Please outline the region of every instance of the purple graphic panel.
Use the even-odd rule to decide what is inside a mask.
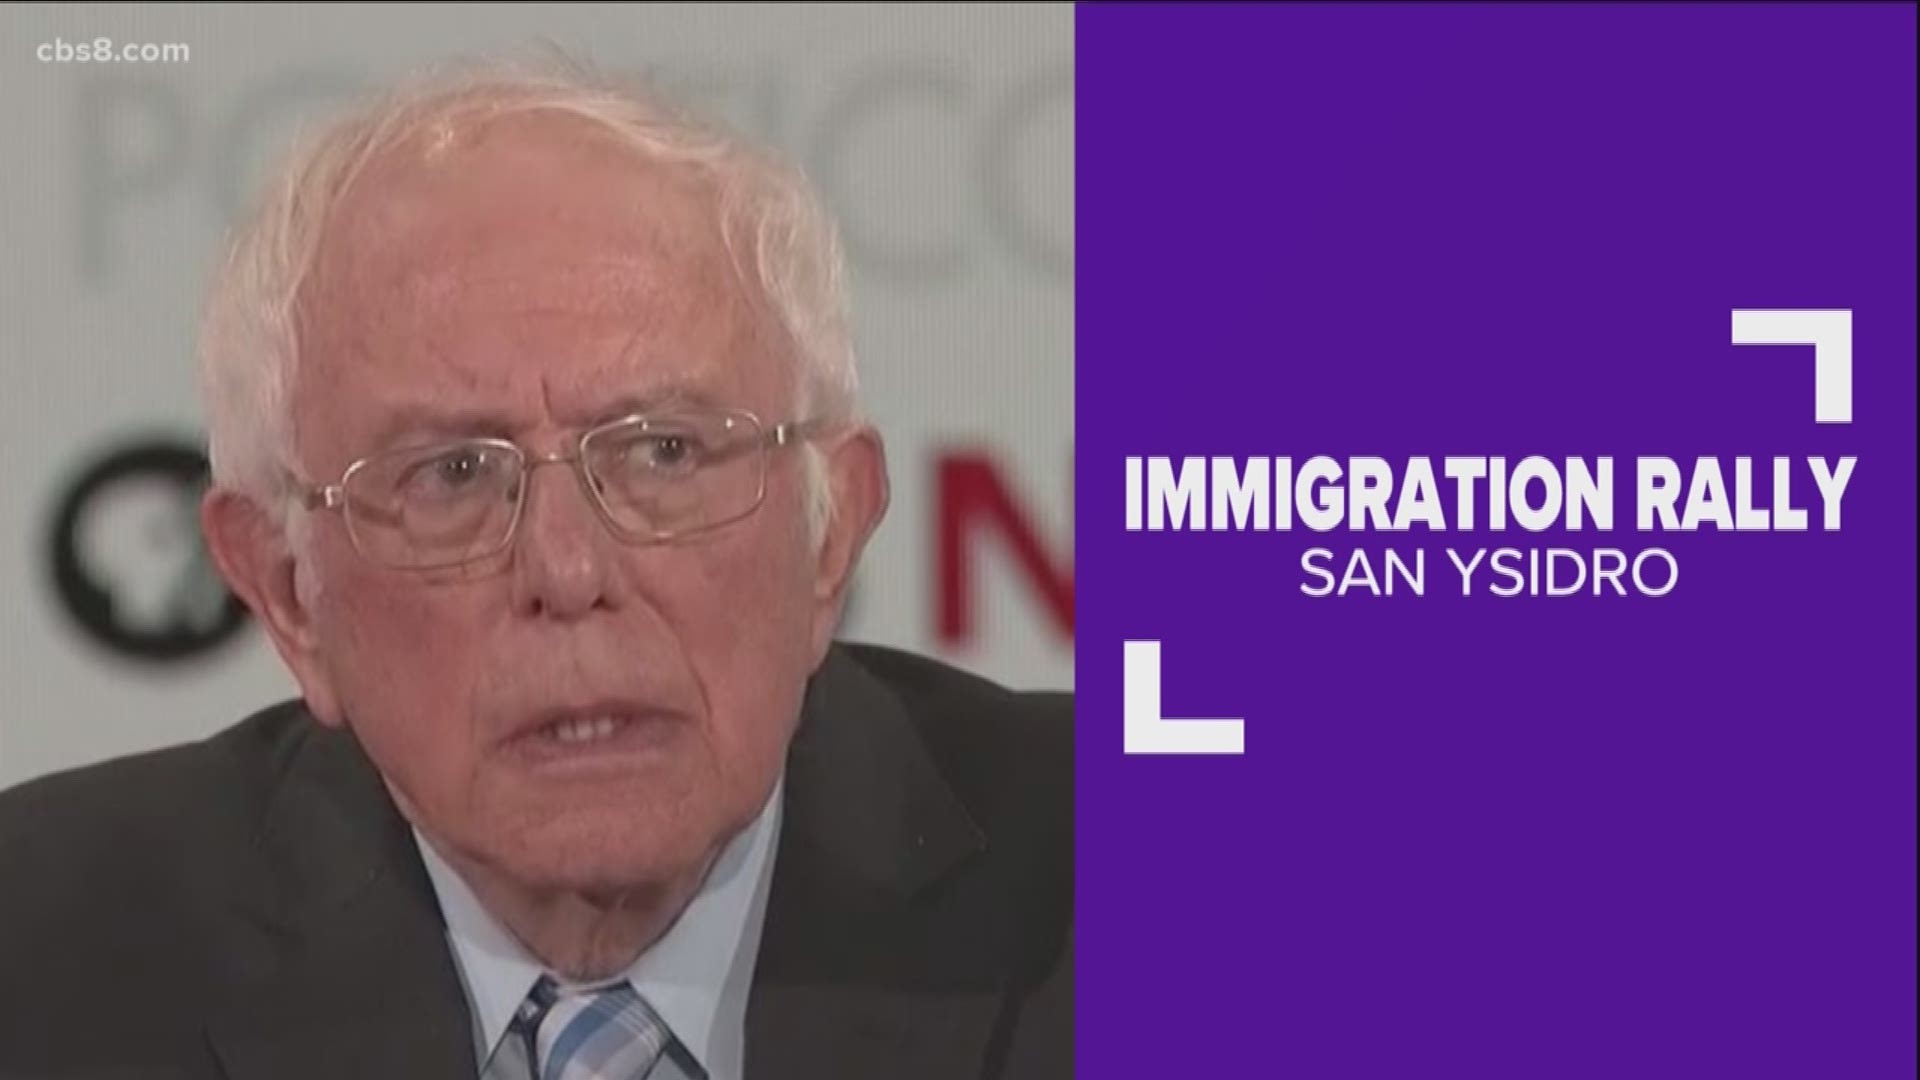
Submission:
[[[1915,1075],[1915,19],[1913,6],[1154,6],[1078,9],[1076,591],[1080,758],[1080,1075],[1091,1077],[1906,1078]],[[1228,719],[1229,753],[1126,753],[1124,687],[1164,736]],[[1407,499],[1424,461],[1440,498],[1430,518]],[[1608,529],[1564,519],[1574,501],[1612,512]],[[1158,642],[1156,663],[1127,672],[1127,641]],[[1536,530],[1527,514],[1557,488],[1561,506]]]

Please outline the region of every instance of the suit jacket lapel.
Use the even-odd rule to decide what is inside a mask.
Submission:
[[[235,978],[208,1031],[216,1054],[232,1080],[336,1080],[340,1077],[406,1077],[421,1080],[469,1080],[477,1074],[471,1021],[431,888],[404,821],[393,808],[383,786],[351,741],[340,733],[316,729],[294,748],[268,812],[261,841],[262,871],[253,884],[252,900],[234,923],[226,953]]]
[[[789,761],[788,799],[748,1016],[746,1076],[751,1080],[833,1077],[837,1080],[957,1080],[983,1075],[1007,978],[981,949],[970,956],[958,912],[980,910],[965,897],[936,897],[941,884],[985,848],[983,835],[940,775],[899,699],[836,649],[813,682]]]

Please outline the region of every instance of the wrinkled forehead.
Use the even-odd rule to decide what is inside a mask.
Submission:
[[[529,400],[536,384],[550,409],[591,412],[600,397],[645,395],[652,385],[691,386],[746,407],[777,408],[787,389],[770,320],[727,246],[716,183],[688,166],[648,160],[609,132],[572,116],[521,116],[468,128],[424,131],[368,163],[331,217],[301,300],[302,376],[297,394],[326,396],[362,412],[419,407],[421,397],[474,397],[479,408]]]

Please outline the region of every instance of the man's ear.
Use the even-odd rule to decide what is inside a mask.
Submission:
[[[833,509],[820,543],[814,564],[814,593],[817,609],[815,632],[816,655],[823,655],[836,630],[852,579],[866,546],[886,514],[890,501],[890,485],[883,439],[873,427],[862,425],[826,449],[825,477]]]
[[[296,563],[285,528],[256,502],[232,491],[215,488],[208,492],[200,504],[202,530],[209,552],[224,580],[261,623],[280,656],[298,682],[310,709],[321,723],[338,726],[342,721],[339,705],[320,655],[312,615],[298,587]]]

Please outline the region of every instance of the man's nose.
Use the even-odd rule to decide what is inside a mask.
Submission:
[[[522,481],[520,518],[514,556],[515,608],[526,615],[569,620],[614,604],[615,568],[610,546],[613,541],[572,463],[552,458],[531,461]]]

